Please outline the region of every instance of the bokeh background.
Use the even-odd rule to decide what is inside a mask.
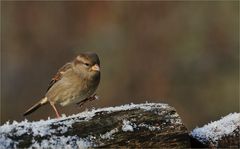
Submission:
[[[55,1],[49,2],[13,2],[1,1],[1,124],[9,120],[23,120],[22,113],[44,96],[46,89],[51,78],[62,65],[69,61],[82,51],[96,51],[100,57],[102,76],[100,85],[97,92],[101,99],[90,103],[79,109],[74,105],[62,108],[58,106],[59,111],[68,115],[80,112],[87,109],[118,105],[130,103],[155,102],[167,103],[175,107],[186,125],[190,129],[220,118],[232,112],[239,112],[239,7],[239,1],[185,2],[166,2],[162,1],[148,2],[77,2],[59,2]],[[49,116],[54,118],[55,114],[50,106],[46,105],[26,118],[31,120],[45,119]]]

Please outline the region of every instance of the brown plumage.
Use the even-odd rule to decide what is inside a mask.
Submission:
[[[77,56],[74,60],[70,62],[65,64],[57,73],[52,79],[48,87],[45,97],[38,102],[29,109],[23,114],[25,116],[33,112],[46,103],[50,103],[56,113],[57,117],[61,117],[60,116],[54,104],[60,104],[61,106],[65,106],[73,103],[77,104],[81,103],[82,104],[89,100],[91,100],[94,98],[93,95],[95,96],[94,92],[95,92],[99,84],[100,80],[100,62],[98,57],[96,53],[90,52],[85,52],[87,53],[82,53]]]

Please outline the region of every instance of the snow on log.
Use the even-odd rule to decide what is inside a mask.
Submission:
[[[205,147],[218,148],[240,148],[240,140],[239,136],[240,130],[240,113],[232,113],[234,114],[230,114],[217,121],[215,121],[203,126],[204,127],[194,129],[191,133],[191,136],[195,139],[201,142]],[[196,146],[194,147],[198,147],[200,146]]]
[[[99,147],[109,148],[114,147],[139,147],[144,148],[148,147],[163,148],[189,148],[190,144],[188,132],[186,128],[183,124],[179,116],[174,108],[166,104],[154,103],[147,103],[143,104],[130,104],[121,106],[98,109],[90,111],[86,111],[78,114],[67,117],[63,117],[59,119],[54,119],[42,120],[34,122],[28,122],[27,120],[20,122],[14,122],[11,124],[8,122],[0,127],[0,148],[76,148]]]

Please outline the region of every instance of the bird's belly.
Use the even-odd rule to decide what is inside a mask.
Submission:
[[[72,81],[73,79],[66,80],[62,79],[53,86],[46,95],[50,102],[56,103],[62,105],[60,106],[65,106],[70,104],[77,103],[91,96],[95,91],[97,87],[97,85],[91,84],[92,83],[88,84],[77,83],[77,81],[74,82]]]
[[[87,98],[88,97],[84,94],[80,94],[82,95],[72,95],[70,96],[66,99],[61,98],[60,96],[59,100],[60,98],[59,103],[61,106],[66,106],[67,105],[76,103]]]
[[[60,97],[59,103],[61,106],[65,106],[71,104],[75,104],[89,97],[94,93],[95,89],[82,89],[77,92],[75,91],[72,92],[71,90],[65,90],[62,94],[63,97],[62,98]]]

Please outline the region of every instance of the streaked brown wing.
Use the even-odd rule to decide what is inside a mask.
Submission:
[[[63,74],[70,68],[71,68],[71,63],[67,63],[62,67],[60,68],[56,74],[52,79],[49,84],[48,89],[47,87],[47,91],[58,81],[62,78]]]

